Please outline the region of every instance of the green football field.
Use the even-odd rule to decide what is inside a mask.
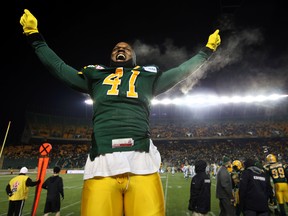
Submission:
[[[189,194],[191,178],[185,179],[184,180],[183,173],[176,173],[173,177],[170,173],[161,174],[165,199],[166,216],[188,216],[189,212],[187,208],[188,206]],[[61,207],[61,216],[80,216],[80,201],[82,186],[83,182],[81,174],[61,174],[61,177],[63,177],[65,198],[62,202]],[[0,203],[0,216],[3,216],[7,214],[8,204],[8,196],[6,195],[5,188],[10,179],[16,175],[11,175],[0,175],[0,186],[1,190]],[[29,196],[25,204],[24,209],[24,215],[31,215],[32,204],[35,194],[35,188],[31,187],[29,192]],[[215,180],[212,179],[212,195],[211,215],[218,215],[218,201],[215,197]],[[46,191],[42,190],[38,207],[37,212],[37,216],[43,215],[44,204],[46,196]],[[28,174],[34,181],[36,178],[36,174]],[[46,178],[47,177],[51,174],[47,174]]]

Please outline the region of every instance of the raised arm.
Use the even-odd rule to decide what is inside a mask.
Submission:
[[[59,79],[70,87],[78,91],[82,92],[87,93],[88,88],[87,83],[83,76],[79,75],[76,69],[68,65],[48,46],[43,37],[38,30],[38,21],[34,16],[29,10],[25,9],[23,14],[20,19],[20,23],[23,28],[23,32],[27,37],[28,41],[34,50],[39,59],[52,75]]]
[[[221,39],[219,35],[219,30],[217,29],[214,33],[210,35],[207,43],[205,47],[201,49],[198,53],[188,60],[181,64],[177,67],[170,69],[162,73],[162,75],[160,76],[154,91],[155,95],[161,94],[171,88],[175,85],[183,80],[198,70],[208,59],[221,43]]]

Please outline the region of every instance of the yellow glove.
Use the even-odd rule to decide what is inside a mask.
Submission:
[[[34,33],[38,33],[38,31],[37,27],[38,23],[37,19],[31,14],[29,10],[25,9],[24,8],[24,13],[21,17],[20,19],[20,23],[23,27],[24,32],[22,32],[26,35],[29,35]]]
[[[206,46],[207,47],[214,51],[216,51],[217,47],[220,45],[221,41],[221,39],[219,33],[219,29],[217,29],[214,33],[210,35],[207,43]]]

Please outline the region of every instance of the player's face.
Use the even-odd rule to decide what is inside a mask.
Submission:
[[[117,62],[125,62],[131,59],[133,54],[133,50],[131,46],[128,44],[124,42],[119,42],[113,49],[111,55],[111,57],[112,61]]]

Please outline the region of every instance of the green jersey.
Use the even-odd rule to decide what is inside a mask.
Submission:
[[[275,162],[277,163],[273,163],[265,165],[264,167],[266,171],[270,176],[272,179],[274,184],[277,183],[287,183],[287,179],[285,175],[285,165],[281,164],[283,163]]]
[[[92,146],[90,153],[91,161],[97,156],[102,154],[123,151],[141,151],[148,152],[150,135],[149,128],[150,101],[155,96],[166,91],[189,76],[202,66],[212,53],[210,49],[205,47],[187,61],[174,68],[168,70],[164,72],[160,72],[157,66],[136,66],[135,68],[109,67],[101,65],[95,65],[84,67],[81,72],[66,64],[47,44],[38,32],[27,37],[40,60],[53,75],[75,90],[89,94],[94,103],[93,106],[93,123]]]
[[[150,106],[150,102],[153,96],[153,87],[160,73],[156,66],[146,66],[142,67],[138,66],[134,68],[108,67],[101,65],[95,65],[86,67],[78,73],[83,75],[89,84],[91,98],[93,99],[93,139],[90,157],[93,158],[99,154],[110,153],[116,151],[128,151],[135,150],[148,152],[150,141],[149,121]]]

